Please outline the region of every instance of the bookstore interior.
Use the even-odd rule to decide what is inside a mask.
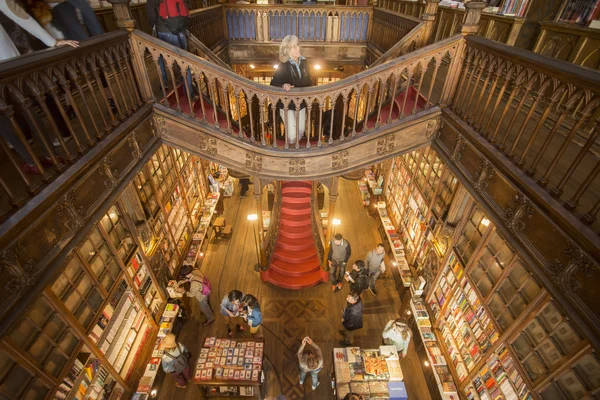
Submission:
[[[513,400],[578,398],[577,394],[590,393],[598,399],[600,366],[595,350],[533,274],[526,259],[502,235],[433,149],[426,147],[367,168],[355,187],[366,209],[379,220],[381,238],[399,283],[402,311],[423,368],[429,392],[434,399]],[[134,399],[155,398],[162,380],[160,340],[167,334],[181,330],[181,295],[177,290],[179,271],[184,266],[194,267],[202,261],[218,203],[232,181],[227,169],[163,144],[67,260],[59,277],[45,289],[24,320],[7,335],[14,347],[33,357],[47,353],[45,372],[62,380],[54,389],[36,383],[41,394],[53,389],[52,399],[122,399],[126,394],[125,386],[136,385]],[[259,398],[264,391],[263,339],[238,339],[207,337],[193,368],[194,384],[204,387],[206,396],[246,396]],[[331,376],[333,393],[340,400],[350,391],[374,398],[407,399],[403,376],[395,346],[382,346],[378,349],[334,348]],[[540,386],[540,379],[557,370],[555,379]]]

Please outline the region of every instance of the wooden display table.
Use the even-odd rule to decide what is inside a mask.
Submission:
[[[263,371],[264,343],[263,339],[222,339],[214,337],[207,337],[197,361],[193,381],[194,383],[204,387],[204,393],[206,397],[243,397],[262,398],[260,385],[264,380]]]
[[[341,400],[350,392],[361,394],[366,398],[389,398],[390,392],[404,391],[403,376],[397,352],[395,346],[380,346],[379,349],[363,350],[357,347],[337,348],[333,349],[332,385],[335,389],[336,399]],[[394,398],[405,399],[405,396],[398,396]]]

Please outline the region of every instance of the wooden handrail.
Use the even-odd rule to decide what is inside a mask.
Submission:
[[[540,22],[541,30],[534,47],[533,51],[540,54],[600,71],[600,31],[586,27],[571,24],[548,21]]]
[[[177,71],[190,71],[201,95],[195,99],[187,84],[170,94],[164,86],[161,93],[155,97],[160,102],[177,110],[184,110],[191,117],[200,119],[222,132],[259,146],[278,148],[300,148],[299,136],[284,129],[279,142],[280,126],[288,126],[288,121],[281,122],[277,116],[285,114],[284,119],[294,115],[296,119],[307,118],[306,135],[311,139],[301,144],[308,149],[333,144],[365,133],[370,130],[389,125],[405,116],[427,109],[437,104],[443,94],[444,76],[437,76],[443,58],[449,56],[452,60],[463,37],[458,36],[424,48],[388,63],[328,85],[292,89],[289,93],[278,87],[262,85],[244,78],[143,33],[134,31],[134,41],[138,54],[150,53],[155,65],[148,68],[157,69],[161,56],[169,60],[170,82],[179,82]],[[296,107],[295,114],[286,114],[276,109],[293,110],[296,104],[307,108],[306,116]],[[424,74],[428,67],[434,68],[434,74]]]
[[[387,62],[393,59],[406,54],[417,49],[423,45],[423,39],[421,36],[424,30],[425,22],[421,22],[413,28],[409,33],[403,36],[400,40],[373,63],[370,66],[371,68]]]
[[[600,171],[600,144],[597,138],[600,134],[600,73],[568,63],[474,36],[467,36],[466,41],[465,62],[459,74],[460,80],[450,106],[455,114],[470,124],[472,128],[515,164],[518,169],[535,181],[552,196],[563,201],[566,208],[583,215],[582,220],[589,224],[594,223],[600,202],[593,182]]]

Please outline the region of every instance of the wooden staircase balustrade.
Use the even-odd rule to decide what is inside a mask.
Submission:
[[[461,78],[455,95],[449,105],[454,113],[496,148],[520,170],[555,198],[561,200],[566,208],[574,211],[587,223],[594,222],[598,210],[598,193],[594,181],[598,174],[598,168],[591,168],[599,162],[600,143],[598,139],[600,120],[600,74],[568,63],[543,57],[474,36],[466,36],[465,62],[459,74]]]

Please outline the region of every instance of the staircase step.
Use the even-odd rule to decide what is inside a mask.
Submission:
[[[295,263],[299,264],[307,262],[317,255],[316,249],[317,248],[313,246],[312,248],[295,251],[290,251],[282,249],[278,244],[276,244],[275,251],[275,255],[280,259],[290,263]]]
[[[285,227],[298,227],[311,226],[312,222],[310,218],[298,218],[297,216],[289,215],[282,213],[280,219],[281,217],[280,226],[280,231]]]
[[[271,263],[269,268],[272,269],[278,273],[284,275],[298,276],[320,270],[321,268],[319,261],[317,256],[315,255],[314,259],[302,264],[290,263],[280,259],[274,257]]]
[[[287,193],[284,198],[283,196],[282,199],[282,204],[295,204],[310,203],[310,201],[311,197],[307,194],[301,193]]]
[[[293,187],[302,187],[312,189],[312,182],[310,181],[287,181],[282,183],[282,188]]]
[[[314,239],[312,236],[308,236],[301,238],[290,238],[279,236],[276,245],[276,249],[280,249],[283,251],[288,251],[293,252],[315,248]]]
[[[298,187],[292,187],[288,188],[282,188],[282,195],[286,196],[287,195],[294,194],[298,194],[302,195],[307,198],[309,198],[311,194],[311,189],[304,188]]]
[[[306,227],[284,227],[286,228],[280,226],[279,234],[282,238],[297,239],[308,238],[312,238],[313,234],[312,227],[304,226]]]
[[[297,216],[300,218],[308,216],[310,216],[311,212],[312,212],[311,208],[307,208],[305,207],[300,209],[296,209],[292,208],[282,207],[281,211],[281,215],[293,216]]]
[[[291,202],[286,198],[285,197],[282,201],[282,208],[289,209],[301,210],[302,209],[310,209],[312,208],[309,197],[300,202]]]
[[[327,281],[326,274],[319,270],[304,274],[302,276],[286,275],[280,273],[274,270],[270,269],[264,272],[261,272],[261,279],[264,281],[269,282],[279,287],[296,290],[312,287],[322,282]]]

